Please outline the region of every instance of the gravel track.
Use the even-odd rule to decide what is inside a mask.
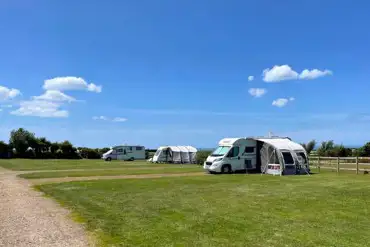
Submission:
[[[27,180],[16,177],[17,172],[7,170],[0,167],[0,246],[8,247],[68,247],[76,247],[95,246],[92,239],[85,232],[83,226],[76,223],[69,217],[69,211],[61,207],[53,200],[43,197],[41,193],[32,189],[30,184]]]

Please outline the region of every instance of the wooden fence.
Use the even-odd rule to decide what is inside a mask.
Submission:
[[[310,167],[313,168],[317,168],[320,173],[321,168],[322,169],[330,170],[335,171],[338,173],[341,171],[355,171],[357,175],[358,173],[366,171],[370,171],[370,157],[325,157],[315,156],[311,156],[309,157],[310,163]]]

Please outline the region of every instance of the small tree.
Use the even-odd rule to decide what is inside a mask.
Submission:
[[[304,144],[301,144],[304,148],[306,150],[307,154],[310,154],[314,149],[316,145],[316,141],[314,140],[309,141],[307,144],[302,143]]]
[[[19,129],[11,131],[9,143],[11,147],[16,149],[17,150],[17,154],[21,157],[27,157],[26,152],[29,146],[30,147],[34,148],[35,147],[37,142],[35,136],[35,134],[28,131],[22,128],[19,128]]]
[[[333,140],[329,140],[331,141],[323,141],[320,146],[317,150],[317,154],[320,156],[329,156],[330,150],[332,150],[334,148],[334,144]]]

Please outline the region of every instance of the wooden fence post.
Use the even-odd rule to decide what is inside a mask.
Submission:
[[[339,173],[340,169],[340,159],[341,158],[337,157],[337,173]]]
[[[358,176],[359,172],[359,159],[357,155],[356,157],[356,173]]]
[[[320,174],[320,156],[318,156],[318,171]]]

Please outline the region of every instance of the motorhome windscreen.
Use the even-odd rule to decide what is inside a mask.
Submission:
[[[210,155],[213,156],[223,156],[229,151],[231,147],[229,146],[220,146]]]
[[[158,149],[155,154],[155,156],[158,156],[160,154],[161,150]]]

